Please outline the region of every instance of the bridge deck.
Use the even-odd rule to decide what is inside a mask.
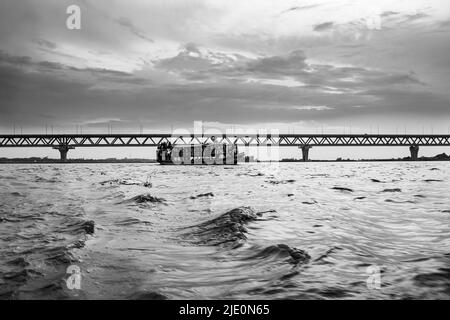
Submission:
[[[242,134],[220,135],[188,135],[174,136],[170,134],[83,134],[79,135],[67,134],[56,134],[50,135],[36,134],[0,135],[0,147],[57,147],[63,145],[74,147],[155,147],[162,143],[183,144],[213,143],[212,136],[216,142],[234,144],[241,146],[353,146],[450,146],[450,135],[426,135],[362,134],[291,134],[269,135],[248,135]]]

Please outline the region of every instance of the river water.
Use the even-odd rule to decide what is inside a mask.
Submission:
[[[446,162],[361,162],[357,163],[301,163],[245,164],[234,166],[164,166],[149,164],[130,164],[0,165],[0,299],[275,299],[450,299],[450,164]],[[69,275],[66,268],[80,270],[79,274]]]

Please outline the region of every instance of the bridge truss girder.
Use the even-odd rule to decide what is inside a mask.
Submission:
[[[216,143],[220,143],[235,144],[241,146],[278,146],[282,147],[287,146],[297,147],[308,146],[450,146],[450,135],[330,135],[268,135],[190,135],[174,136],[167,134],[138,135],[114,134],[108,135],[0,135],[0,147],[57,147],[64,145],[75,147],[138,147],[143,146],[150,147],[154,147],[163,143],[182,144],[192,144],[213,143],[213,137]]]

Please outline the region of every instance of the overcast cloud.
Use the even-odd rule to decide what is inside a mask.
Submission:
[[[0,127],[6,132],[15,123],[27,128],[42,128],[46,123],[67,131],[80,124],[94,130],[112,123],[119,129],[135,128],[140,124],[155,130],[176,126],[192,125],[193,120],[207,121],[219,126],[242,125],[247,127],[312,128],[324,126],[333,131],[343,123],[353,123],[354,128],[368,131],[369,125],[381,124],[391,131],[396,126],[412,128],[433,125],[446,133],[450,112],[450,4],[447,0],[369,1],[335,1],[263,1],[259,0],[187,1],[112,1],[2,0],[0,7]],[[66,7],[71,4],[79,5],[82,13],[81,30],[67,30],[66,25]]]

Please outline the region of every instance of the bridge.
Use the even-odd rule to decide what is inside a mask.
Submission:
[[[418,160],[419,146],[450,146],[450,135],[423,135],[358,134],[281,134],[277,135],[241,134],[225,134],[221,135],[207,134],[189,134],[183,135],[161,134],[21,134],[17,135],[0,135],[0,148],[35,147],[50,147],[59,151],[61,162],[66,162],[68,150],[80,147],[156,147],[163,143],[171,143],[172,145],[183,144],[226,143],[241,146],[259,147],[263,146],[296,147],[301,148],[304,161],[308,161],[310,148],[318,146],[408,146],[411,154],[411,159]]]

